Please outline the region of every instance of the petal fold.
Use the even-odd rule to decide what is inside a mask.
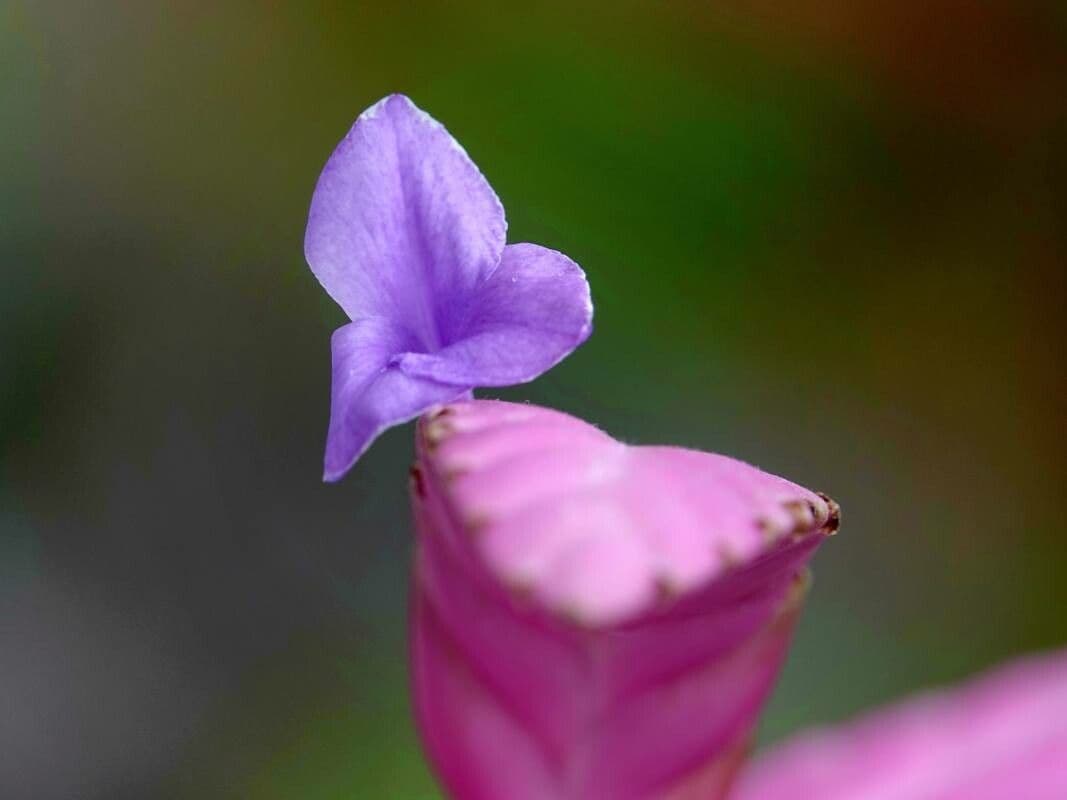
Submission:
[[[477,289],[457,325],[458,341],[434,353],[407,353],[399,361],[400,368],[409,375],[451,383],[485,386],[501,386],[530,381],[556,364],[583,342],[591,332],[592,306],[588,284],[581,268],[562,253],[532,244],[515,244],[506,247],[499,267]]]
[[[369,318],[340,327],[332,336],[332,377],[331,410],[324,465],[324,480],[337,481],[385,428],[414,418],[434,406],[468,394],[468,389],[405,375],[393,363],[396,353],[403,352],[411,345],[413,335],[388,320]]]
[[[353,320],[376,315],[408,328],[422,350],[439,348],[448,331],[450,309],[464,306],[471,291],[497,267],[504,247],[506,222],[500,201],[471,159],[446,129],[402,95],[391,95],[363,112],[327,162],[313,193],[305,239],[305,256],[323,287]]]

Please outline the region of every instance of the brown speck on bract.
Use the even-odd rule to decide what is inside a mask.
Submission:
[[[453,407],[449,405],[437,407],[427,414],[427,418],[430,423],[445,416],[455,414]]]
[[[681,593],[680,588],[666,575],[660,574],[655,577],[654,584],[656,592],[657,600],[662,603],[666,603],[675,600]]]
[[[720,558],[725,569],[731,569],[739,564],[740,560],[737,554],[730,545],[724,542],[720,542],[716,547],[716,551]]]
[[[440,472],[443,479],[446,484],[451,484],[468,473],[467,468],[457,466],[455,467],[449,467]]]
[[[806,532],[815,526],[818,515],[814,506],[810,501],[804,500],[794,499],[783,502],[782,506],[790,516],[794,524],[793,532]]]
[[[474,514],[463,519],[463,524],[464,530],[471,536],[476,537],[482,534],[490,525],[490,518],[481,514]]]
[[[417,464],[413,464],[410,468],[409,472],[412,490],[418,498],[426,498],[426,491],[425,480],[421,469]]]
[[[829,510],[829,514],[822,527],[823,531],[828,535],[833,535],[839,530],[841,513],[839,504],[828,496],[821,492],[817,492],[818,496],[826,502]]]
[[[455,431],[452,426],[445,420],[438,418],[425,425],[424,436],[428,448],[431,452]]]
[[[780,539],[784,532],[780,527],[775,524],[767,517],[761,517],[757,519],[756,524],[767,544],[774,544]]]

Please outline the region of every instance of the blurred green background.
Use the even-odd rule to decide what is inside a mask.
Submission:
[[[411,428],[390,431],[340,486],[319,483],[329,392],[329,333],[344,320],[303,264],[301,243],[310,193],[323,162],[359,112],[387,92],[404,91],[451,129],[493,183],[509,213],[511,241],[536,241],[567,252],[589,273],[598,325],[588,345],[535,384],[499,393],[573,411],[629,441],[677,443],[729,453],[833,495],[844,507],[844,530],[815,559],[816,584],[789,663],[762,728],[765,743],[805,725],[839,719],[907,691],[956,679],[1009,656],[1067,642],[1067,544],[1064,540],[1067,145],[1067,6],[1012,2],[813,2],[409,3],[10,0],[0,5],[0,762],[0,795],[8,799],[437,798],[408,719],[404,649],[406,581],[411,545],[405,483]]]

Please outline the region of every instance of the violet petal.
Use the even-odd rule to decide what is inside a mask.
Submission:
[[[497,267],[504,247],[506,227],[503,208],[486,180],[451,134],[403,95],[390,95],[364,111],[331,156],[320,177],[312,199],[305,239],[306,260],[326,290],[353,320],[377,315],[408,327],[424,350],[441,346],[451,309],[463,308],[473,288]]]
[[[408,353],[399,362],[402,370],[409,374],[451,383],[487,386],[501,386],[529,381],[557,363],[586,339],[591,331],[592,306],[588,285],[581,269],[562,253],[531,244],[514,244],[506,247],[499,267],[478,287],[471,300],[468,312],[458,325],[463,338],[435,353]]]
[[[390,95],[363,113],[329,159],[313,194],[305,241],[305,255],[316,277],[356,324],[334,340],[334,378],[325,470],[327,480],[339,479],[383,429],[413,418],[433,405],[464,396],[477,386],[496,386],[531,380],[566,356],[590,334],[592,309],[588,286],[580,268],[560,253],[528,244],[505,247],[506,222],[500,202],[476,166],[443,127],[401,95]]]
[[[334,332],[332,339],[333,368],[330,422],[325,456],[324,479],[330,481],[339,479],[382,431],[391,425],[414,418],[433,405],[450,401],[467,394],[467,389],[406,375],[391,363],[397,352],[402,352],[410,341],[411,335],[387,320],[371,318],[345,325]]]

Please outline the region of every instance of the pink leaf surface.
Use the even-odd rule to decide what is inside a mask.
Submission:
[[[808,733],[759,759],[733,796],[738,800],[791,800],[802,797],[823,800],[1062,800],[1067,797],[1067,651],[1013,663],[960,688],[941,693],[930,693],[841,727]]]
[[[837,528],[837,509],[831,500],[730,458],[676,448],[626,446],[576,418],[543,408],[492,401],[463,401],[446,406],[420,421],[412,495],[418,533],[412,607],[412,676],[417,719],[428,753],[449,793],[458,799],[707,800],[723,796],[746,750],[747,739],[781,665],[804,594],[804,566],[821,541]]]

